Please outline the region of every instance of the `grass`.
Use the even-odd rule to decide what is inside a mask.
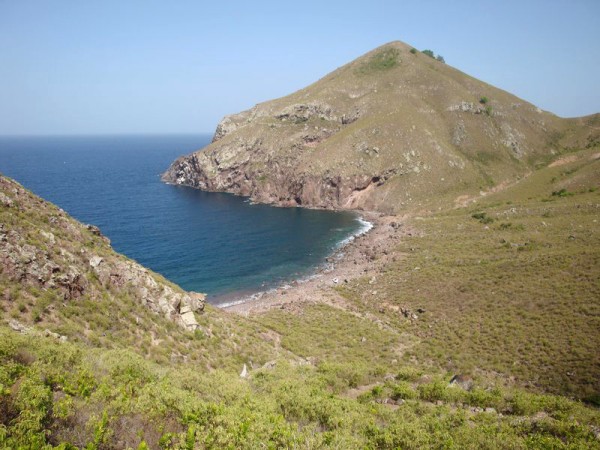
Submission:
[[[513,187],[481,198],[472,206],[422,215],[409,223],[417,231],[389,249],[397,259],[381,269],[374,287],[368,278],[354,279],[336,290],[345,300],[336,307],[309,302],[298,307],[274,310],[251,319],[228,315],[210,307],[197,317],[202,331],[188,332],[142,305],[129,285],[105,287],[76,256],[89,248],[106,258],[120,258],[105,243],[68,220],[63,228],[51,226],[56,209],[28,194],[19,198],[19,210],[0,207],[1,222],[37,249],[65,264],[64,255],[84,273],[88,289],[76,299],[65,298],[64,292],[29,280],[17,283],[3,267],[0,281],[0,448],[178,448],[598,448],[600,373],[600,258],[598,170],[586,152],[570,163],[540,170]],[[469,390],[447,384],[454,374],[471,375],[474,386]],[[13,319],[33,328],[26,335],[10,330],[3,322]],[[408,319],[397,311],[400,307],[419,312],[417,319]],[[45,335],[45,329],[68,337],[67,343]],[[50,245],[40,230],[54,233],[56,245]],[[250,368],[248,378],[238,376],[244,363]],[[156,274],[156,283],[178,289]],[[570,195],[551,195],[564,189]]]
[[[394,47],[390,47],[381,50],[376,53],[358,67],[357,74],[364,75],[375,73],[388,70],[397,66],[400,64],[400,50]]]
[[[367,279],[357,281],[342,293],[348,300],[397,327],[414,333],[421,341],[407,350],[404,361],[417,361],[425,367],[434,366],[457,373],[465,372],[495,377],[536,390],[572,396],[597,404],[600,391],[600,356],[597,351],[600,346],[600,249],[598,193],[588,187],[597,183],[597,176],[590,171],[585,179],[576,171],[562,181],[570,186],[581,185],[577,194],[551,196],[545,182],[558,168],[543,170],[513,189],[487,197],[475,207],[426,216],[413,224],[422,233],[405,239],[396,252],[404,256],[386,269],[378,281],[378,295],[376,299],[368,294],[372,289]],[[411,309],[424,308],[427,312],[411,325],[387,311],[377,312],[381,304],[391,304]]]

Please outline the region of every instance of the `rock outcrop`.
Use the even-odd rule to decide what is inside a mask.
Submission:
[[[195,315],[203,311],[206,297],[200,293],[185,292],[135,262],[115,253],[110,247],[108,239],[102,235],[98,227],[82,225],[71,218],[63,211],[36,197],[14,181],[0,176],[0,276],[5,280],[60,295],[65,302],[77,301],[83,297],[96,298],[108,292],[123,292],[156,313],[168,318],[187,330],[194,331],[200,328]]]
[[[137,300],[155,312],[161,314],[187,329],[193,331],[199,328],[194,314],[204,311],[205,295],[197,293],[176,291],[173,287],[159,282],[142,266],[130,260],[119,260],[111,262],[94,254],[89,261],[89,265],[102,284],[107,287],[121,288],[128,287],[133,291]]]
[[[472,78],[445,64],[420,53],[410,53],[411,47],[399,42],[394,42],[373,51],[331,73],[312,85],[286,97],[259,104],[247,111],[225,117],[218,126],[212,143],[206,149],[178,158],[163,175],[163,181],[210,191],[222,191],[250,197],[253,201],[286,206],[302,206],[326,208],[365,209],[395,212],[412,208],[437,207],[452,204],[457,192],[477,194],[481,191],[525,175],[538,163],[547,161],[549,155],[574,142],[585,145],[592,137],[584,119],[561,119],[505,92]],[[394,57],[393,64],[380,64]]]

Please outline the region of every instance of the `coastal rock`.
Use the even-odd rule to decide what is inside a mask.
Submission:
[[[102,234],[100,230],[97,226],[89,224],[86,227],[91,233],[97,236],[102,236]]]
[[[11,207],[13,203],[12,199],[2,192],[0,192],[0,204],[1,204],[6,207]]]
[[[322,102],[313,102],[306,104],[295,104],[287,106],[280,112],[275,115],[276,118],[280,120],[290,120],[295,123],[300,123],[305,122],[314,117],[324,120],[337,120],[336,116],[332,114],[332,107]]]
[[[107,241],[98,228],[92,225],[82,225],[70,218],[62,211],[33,196],[15,182],[0,176],[0,194],[8,198],[7,191],[24,211],[46,209],[50,212],[48,222],[41,227],[27,229],[6,223],[0,224],[0,273],[10,281],[17,282],[22,286],[30,286],[60,297],[65,301],[76,301],[83,297],[94,299],[106,295],[107,291],[125,290],[130,297],[153,311],[173,321],[186,330],[195,331],[200,328],[195,316],[204,310],[205,294],[186,292],[164,281],[157,281],[159,277],[135,262],[110,252]],[[44,242],[48,248],[55,246],[57,250],[45,250],[32,242]],[[88,251],[95,247],[104,248],[103,256]],[[89,232],[94,236],[90,242]]]
[[[231,119],[234,116],[225,116],[217,126],[215,133],[213,137],[213,143],[219,140],[228,134],[237,129],[239,125]]]
[[[94,268],[98,267],[103,260],[103,258],[99,256],[92,256],[94,257],[90,258],[89,265],[93,268]]]
[[[10,319],[8,323],[9,327],[15,331],[19,332],[20,333],[28,333],[31,329],[31,327],[27,327],[27,326],[14,319]]]
[[[194,331],[200,328],[194,315],[203,311],[205,304],[205,294],[178,292],[167,285],[157,283],[148,270],[137,264],[129,261],[116,261],[111,264],[105,264],[100,257],[93,257],[90,261],[90,265],[103,284],[118,287],[128,285],[133,286],[136,297],[151,310],[172,320],[189,331]]]

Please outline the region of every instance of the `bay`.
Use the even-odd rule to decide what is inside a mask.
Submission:
[[[192,135],[147,135],[0,137],[0,172],[15,179],[36,194],[56,204],[80,221],[98,226],[111,241],[113,248],[180,285],[184,289],[208,293],[210,303],[219,304],[231,298],[271,288],[292,280],[310,275],[341,242],[359,231],[364,225],[354,213],[252,205],[244,198],[222,193],[209,193],[189,188],[164,184],[160,180],[160,175],[176,157],[203,147],[210,142],[210,134]]]

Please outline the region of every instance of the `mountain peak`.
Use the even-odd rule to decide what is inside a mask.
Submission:
[[[524,100],[467,75],[445,64],[430,51],[421,52],[400,41],[393,41],[377,48],[332,72],[309,86],[285,97],[259,104],[250,110],[225,117],[217,128],[213,143],[204,150],[177,160],[162,177],[166,181],[212,191],[225,191],[252,197],[255,201],[278,204],[331,208],[367,209],[394,212],[410,209],[437,208],[453,204],[459,191],[472,195],[519,179],[558,150],[567,129],[576,141],[585,143],[586,132],[572,123],[542,111]]]

